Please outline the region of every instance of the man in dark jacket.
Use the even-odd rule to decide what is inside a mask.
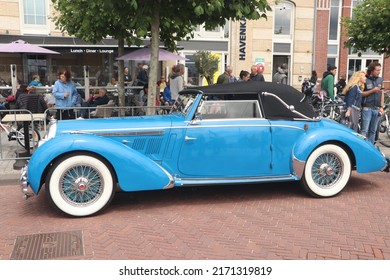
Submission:
[[[374,144],[376,132],[378,127],[378,124],[380,117],[383,113],[384,96],[383,91],[383,78],[379,77],[381,70],[381,64],[377,62],[373,62],[369,64],[367,71],[367,77],[364,90],[362,94],[363,95],[361,120],[362,124],[361,131],[360,133],[368,138],[369,141]]]
[[[255,81],[263,81],[263,82],[265,81],[264,77],[260,72],[259,74],[257,65],[253,65],[251,68],[250,80]]]
[[[106,96],[107,90],[104,88],[100,88],[98,93],[96,93],[88,99],[88,101],[83,103],[82,106],[83,107],[96,107],[100,105],[104,105],[108,103],[109,101],[109,99],[107,95]],[[82,118],[86,118],[90,112],[94,111],[96,109],[81,109],[80,113],[80,117]]]

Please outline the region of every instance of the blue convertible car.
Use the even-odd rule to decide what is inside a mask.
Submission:
[[[302,94],[289,86],[263,82],[244,82],[231,84],[196,88],[182,91],[169,115],[157,115],[137,117],[123,117],[100,119],[59,121],[50,126],[48,133],[23,170],[20,182],[26,197],[39,193],[43,184],[50,201],[62,212],[72,216],[86,216],[95,214],[107,207],[118,189],[125,192],[168,189],[176,187],[224,184],[233,184],[299,181],[308,193],[316,197],[331,197],[342,191],[349,181],[352,169],[362,173],[372,172],[387,169],[387,161],[383,154],[362,136],[342,125],[331,120],[317,118],[309,104],[301,102]]]

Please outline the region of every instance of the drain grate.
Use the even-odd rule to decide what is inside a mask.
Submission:
[[[84,254],[83,245],[82,231],[69,231],[67,232],[61,232],[37,234],[20,236],[17,237],[11,257],[12,260],[42,260],[68,257],[81,256]]]

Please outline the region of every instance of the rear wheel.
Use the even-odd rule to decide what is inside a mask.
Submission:
[[[311,195],[317,197],[330,197],[336,195],[343,190],[350,178],[351,174],[351,164],[350,159],[345,150],[338,146],[333,144],[327,144],[316,148],[309,157],[306,163],[302,180],[303,188]]]
[[[82,155],[71,154],[55,163],[52,167],[46,179],[46,193],[50,201],[61,211],[66,214],[74,216],[87,216],[95,214],[107,207],[113,198],[115,192],[113,176],[111,169],[106,161],[93,155],[86,154]]]

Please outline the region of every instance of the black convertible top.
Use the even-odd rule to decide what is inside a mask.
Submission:
[[[224,99],[257,99],[260,94],[260,99],[263,106],[265,117],[271,119],[290,119],[299,117],[298,115],[290,110],[274,96],[270,96],[262,95],[263,92],[272,93],[276,95],[286,103],[295,107],[295,110],[310,118],[316,117],[312,106],[305,101],[301,102],[304,96],[301,92],[290,86],[268,82],[252,81],[247,82],[240,82],[199,87],[191,88],[202,91],[206,95],[214,95],[219,98]]]

